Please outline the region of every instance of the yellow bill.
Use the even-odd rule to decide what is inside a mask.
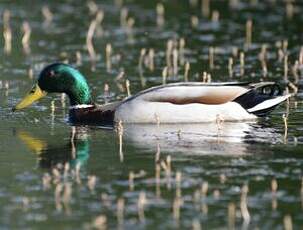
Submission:
[[[13,111],[19,110],[27,107],[33,103],[34,102],[45,96],[47,94],[44,90],[43,92],[40,87],[36,84],[37,85],[34,85],[31,91],[27,94],[24,99],[20,101],[13,109]]]

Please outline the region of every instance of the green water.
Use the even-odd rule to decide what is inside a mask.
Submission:
[[[82,53],[82,63],[77,66],[87,78],[96,102],[112,101],[126,96],[126,91],[121,91],[114,78],[123,70],[131,83],[131,92],[135,93],[144,88],[162,83],[162,70],[165,65],[165,52],[167,40],[185,38],[185,60],[191,63],[190,80],[199,82],[203,71],[211,72],[213,81],[277,81],[285,88],[283,62],[278,60],[277,42],[288,39],[289,80],[295,81],[291,67],[298,58],[302,42],[303,5],[299,0],[294,3],[295,13],[291,19],[286,17],[284,1],[260,1],[256,4],[251,1],[240,1],[236,8],[230,8],[227,1],[211,1],[211,10],[218,10],[220,14],[219,22],[213,22],[201,16],[200,5],[191,7],[187,1],[165,1],[165,25],[161,28],[156,26],[155,1],[126,1],[124,5],[135,22],[131,38],[120,25],[120,9],[112,1],[101,1],[97,4],[106,13],[102,24],[103,34],[97,33],[94,38],[94,45],[97,55],[94,72],[85,45],[86,32],[93,17],[83,1],[66,1],[47,3],[54,15],[51,24],[45,23],[41,12],[43,2],[32,4],[26,1],[13,2],[1,1],[0,6],[1,16],[6,9],[11,11],[10,25],[13,33],[12,50],[9,55],[0,49],[0,193],[0,226],[4,229],[47,229],[60,228],[65,229],[92,228],[97,217],[104,215],[107,228],[167,229],[200,227],[207,229],[231,229],[235,228],[254,229],[283,229],[284,222],[290,215],[294,229],[301,229],[303,225],[302,157],[303,129],[302,117],[303,113],[301,80],[297,83],[300,92],[288,103],[277,108],[270,117],[249,123],[223,123],[221,129],[212,124],[190,125],[148,125],[144,126],[132,125],[124,126],[123,145],[123,155],[119,154],[119,142],[117,133],[113,130],[100,127],[76,127],[75,139],[71,140],[72,128],[67,122],[68,104],[66,99],[66,108],[62,106],[61,95],[51,95],[23,111],[12,113],[11,109],[31,87],[34,81],[28,77],[28,70],[32,67],[35,77],[46,64],[67,59],[75,65],[77,50]],[[252,45],[245,52],[245,74],[241,76],[239,59],[234,59],[234,75],[230,78],[227,65],[234,46],[242,52],[245,40],[245,23],[250,17],[253,21]],[[155,70],[151,71],[144,66],[143,76],[146,83],[143,87],[138,68],[141,48],[155,49]],[[32,30],[30,42],[31,54],[25,55],[22,49],[20,26],[25,19],[30,23]],[[160,148],[160,161],[165,162],[170,155],[172,167],[170,177],[162,169],[159,181],[155,177],[155,160],[158,145]],[[258,56],[263,43],[268,44],[268,55],[267,59],[268,75],[264,78]],[[241,214],[241,188],[248,184],[247,204],[250,220],[245,222]],[[108,42],[113,46],[112,69],[108,72],[106,66],[105,47]],[[216,47],[214,69],[209,69],[208,54],[209,45]],[[144,217],[138,211],[138,198],[141,191],[145,193]],[[117,218],[117,202],[124,198],[124,216],[122,221]],[[53,174],[55,168],[62,173],[67,162],[71,167],[59,180]],[[181,189],[180,217],[176,219],[176,199]],[[177,76],[168,78],[168,81],[182,81],[184,70],[182,65]],[[199,25],[195,28],[191,27],[190,19],[193,14],[199,17]],[[284,134],[283,114],[288,114],[288,134]],[[199,193],[202,184],[208,183],[208,191],[205,197]],[[135,173],[134,188],[129,186],[129,175],[131,171]],[[278,184],[278,190],[272,194],[271,183],[276,180]],[[175,180],[176,172],[181,172],[182,178],[179,186]],[[104,83],[110,86],[110,94],[104,94]],[[64,201],[64,192],[72,191],[70,197]],[[55,102],[55,112],[51,113],[51,100]],[[51,174],[51,182],[42,184],[46,179]],[[97,179],[96,184],[90,188],[93,178]],[[1,35],[0,44],[4,47],[4,41]],[[1,17],[1,34],[4,22]],[[229,210],[234,206],[235,213]],[[56,200],[56,191],[60,193]]]

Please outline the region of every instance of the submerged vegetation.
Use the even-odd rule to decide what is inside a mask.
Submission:
[[[302,211],[303,207],[302,108],[303,44],[302,38],[303,6],[299,0],[258,0],[205,0],[139,1],[135,0],[95,1],[67,1],[31,4],[26,3],[0,2],[2,34],[0,56],[0,137],[1,166],[0,171],[0,224],[5,228],[65,228],[127,228],[191,228],[196,230],[204,228],[225,228],[230,229],[273,228],[296,229],[303,225]],[[58,61],[71,64],[76,67],[88,77],[92,95],[99,104],[120,100],[148,87],[173,82],[189,81],[206,82],[246,82],[275,81],[281,85],[284,93],[293,95],[269,117],[254,122],[232,123],[226,122],[218,116],[215,124],[183,125],[164,125],[156,115],[154,125],[129,125],[118,122],[113,130],[103,127],[71,126],[66,120],[69,102],[64,94],[50,96],[34,105],[34,109],[13,113],[11,109],[30,87],[42,68],[48,64]]]

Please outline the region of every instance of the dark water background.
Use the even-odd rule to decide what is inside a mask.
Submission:
[[[303,157],[302,88],[300,84],[303,72],[299,70],[298,94],[276,109],[270,117],[249,123],[224,123],[220,131],[216,125],[207,124],[180,126],[125,126],[123,138],[123,163],[119,154],[118,136],[115,131],[99,127],[77,128],[75,140],[71,142],[72,127],[66,122],[67,106],[63,109],[60,95],[51,95],[23,111],[12,113],[11,108],[32,86],[34,79],[29,78],[29,68],[36,77],[43,66],[56,61],[67,61],[76,66],[76,51],[81,52],[83,62],[77,66],[87,78],[97,102],[112,101],[127,95],[120,87],[114,79],[122,70],[131,83],[131,92],[135,93],[144,88],[162,83],[162,71],[165,65],[165,53],[167,40],[185,38],[185,61],[190,62],[190,81],[200,81],[203,70],[211,73],[213,81],[277,81],[285,88],[284,73],[284,62],[278,58],[279,43],[284,40],[288,41],[287,51],[289,68],[288,79],[295,82],[291,68],[299,56],[303,38],[303,5],[300,0],[293,3],[294,15],[287,18],[285,1],[240,1],[235,7],[231,7],[228,1],[210,1],[211,12],[217,10],[220,15],[219,21],[215,22],[201,15],[200,4],[191,6],[188,1],[165,1],[165,25],[160,29],[156,24],[156,1],[125,1],[124,6],[136,21],[130,36],[120,24],[120,7],[112,1],[100,1],[97,6],[104,11],[103,30],[99,27],[93,41],[97,57],[94,71],[85,45],[86,35],[90,22],[95,16],[89,13],[85,1],[65,1],[48,2],[0,1],[1,33],[4,24],[2,17],[4,10],[11,10],[10,26],[13,36],[11,53],[7,54],[0,48],[0,222],[1,228],[44,229],[62,228],[67,229],[99,227],[134,229],[153,228],[167,229],[180,228],[229,229],[238,228],[281,229],[290,218],[294,229],[301,229],[303,225],[303,183],[302,179]],[[142,87],[138,66],[139,57],[142,48],[155,50],[155,71],[144,67],[143,72],[146,85]],[[155,179],[155,160],[158,144],[161,150],[160,161],[165,162],[169,155],[172,160],[172,168],[170,176],[161,170],[160,182]],[[229,77],[228,62],[235,47],[245,52],[245,74],[241,76],[239,58],[234,58],[234,75]],[[22,37],[21,26],[23,21],[28,21],[31,27],[30,54],[24,54],[21,42]],[[263,43],[268,45],[267,61],[268,73],[264,78],[258,55]],[[252,45],[245,49],[245,25],[248,18],[253,21]],[[112,46],[112,69],[108,72],[106,67],[105,48],[109,42]],[[53,19],[48,26],[40,11],[46,3],[53,14]],[[249,222],[242,218],[243,208],[243,190],[247,185],[249,189],[245,203],[250,216]],[[210,45],[215,47],[215,69],[209,69],[208,54]],[[123,223],[117,219],[117,204],[119,199],[125,202]],[[145,193],[144,217],[138,211],[138,198]],[[170,77],[167,81],[182,81],[184,69],[181,65],[178,76]],[[61,172],[68,161],[70,168],[66,174],[56,179],[56,171]],[[136,176],[133,190],[129,185],[129,172],[134,172]],[[196,28],[191,27],[191,18],[194,14],[200,20]],[[288,133],[285,137],[283,115],[288,115]],[[200,187],[208,182],[208,193],[203,197]],[[111,87],[109,95],[104,93],[105,82]],[[278,185],[277,191],[273,193],[271,187],[276,181]],[[177,172],[182,174],[180,184],[175,179]],[[180,202],[180,218],[176,217],[177,207]],[[95,221],[106,218],[106,225]],[[55,104],[55,112],[51,113],[51,103]],[[0,42],[4,47],[4,39],[1,35]],[[80,173],[75,173],[81,164]],[[50,175],[51,182],[45,182]]]

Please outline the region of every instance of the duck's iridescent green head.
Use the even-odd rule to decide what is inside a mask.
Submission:
[[[43,69],[40,74],[37,83],[23,100],[15,106],[14,110],[18,110],[26,107],[43,97],[48,93],[66,93],[69,97],[71,105],[86,104],[91,104],[91,96],[90,92],[89,87],[84,77],[80,72],[69,65],[61,63],[56,63],[48,66]]]

